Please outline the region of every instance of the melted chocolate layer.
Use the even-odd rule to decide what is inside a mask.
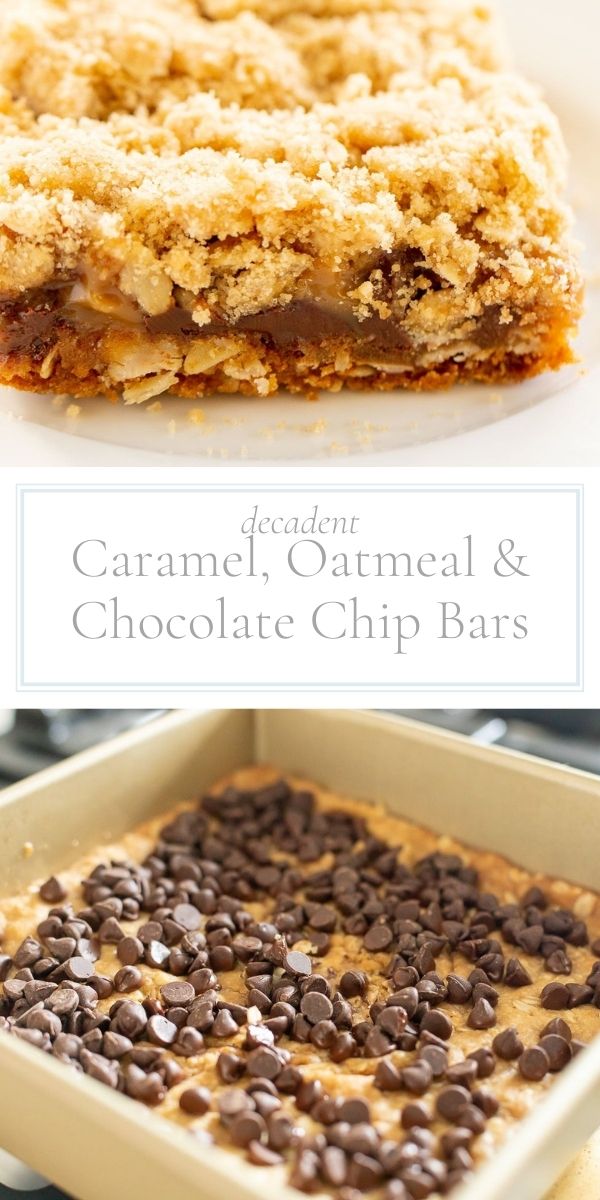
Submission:
[[[387,349],[407,349],[411,343],[402,329],[390,319],[386,320],[373,316],[360,321],[348,310],[335,310],[310,301],[298,300],[284,306],[275,306],[258,313],[242,317],[232,324],[223,320],[214,320],[200,328],[185,310],[174,308],[159,316],[145,318],[145,324],[150,332],[173,333],[196,337],[232,334],[241,331],[265,336],[276,346],[290,346],[295,343],[308,342],[318,345],[325,339],[351,336],[353,340],[364,340],[378,344]]]
[[[291,350],[304,344],[315,346],[332,339],[345,339],[361,346],[361,357],[380,355],[384,358],[401,353],[405,359],[412,342],[402,327],[393,318],[383,319],[375,315],[361,321],[347,308],[340,304],[337,309],[308,300],[296,300],[285,306],[274,306],[231,323],[217,318],[200,328],[187,310],[176,307],[161,315],[152,317],[140,313],[140,325],[150,336],[169,335],[192,340],[241,332],[256,336],[262,342],[275,348]],[[70,326],[88,336],[96,335],[112,323],[90,309],[84,320],[74,307],[66,303],[71,286],[60,280],[55,286],[0,304],[0,353],[26,353],[35,361],[40,360],[52,345],[54,330],[59,326]],[[500,323],[500,308],[496,305],[487,307],[471,337],[482,350],[503,346],[511,325]]]

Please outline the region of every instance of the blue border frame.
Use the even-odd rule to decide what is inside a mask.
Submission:
[[[17,485],[16,532],[18,567],[16,574],[17,597],[16,692],[23,692],[189,692],[193,693],[274,692],[281,694],[321,691],[326,693],[415,692],[501,692],[584,691],[583,645],[584,641],[584,557],[583,553],[584,485],[479,485],[357,484],[353,486],[332,484],[262,485],[210,483],[206,484],[108,485]],[[336,494],[398,493],[527,494],[564,494],[574,496],[576,501],[576,673],[573,681],[536,681],[515,683],[480,681],[456,684],[433,682],[326,682],[320,683],[263,681],[259,683],[214,681],[203,683],[148,681],[130,681],[121,684],[89,681],[31,682],[25,680],[24,618],[23,609],[25,590],[24,569],[25,499],[31,493],[183,493],[246,493],[253,497],[277,494],[314,494],[315,488],[320,492]]]

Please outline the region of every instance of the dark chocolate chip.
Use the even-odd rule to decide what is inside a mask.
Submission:
[[[312,968],[312,963],[309,956],[299,951],[292,950],[287,953],[284,960],[285,969],[293,976],[305,976],[310,975]]]
[[[197,1116],[203,1115],[209,1110],[211,1102],[211,1094],[207,1087],[200,1086],[195,1086],[186,1089],[179,1095],[179,1106],[186,1114]]]
[[[449,974],[446,981],[448,1000],[454,1004],[462,1004],[467,1003],[471,996],[473,988],[471,983],[466,979],[456,974]]]
[[[171,1046],[176,1039],[178,1034],[178,1030],[176,1025],[165,1017],[157,1014],[149,1018],[146,1029],[146,1033],[149,1041],[156,1045],[164,1047]]]
[[[490,1028],[496,1023],[496,1015],[494,1009],[488,1000],[481,997],[475,1002],[466,1024],[471,1028],[478,1030],[482,1030]]]
[[[67,894],[66,890],[57,877],[52,876],[41,885],[39,892],[40,898],[46,902],[53,905],[58,903],[66,898]]]
[[[364,945],[367,950],[374,952],[378,952],[387,949],[391,944],[393,940],[393,933],[389,926],[382,924],[372,925],[365,935],[364,940]]]
[[[275,1079],[281,1069],[281,1063],[279,1058],[277,1052],[267,1047],[259,1047],[248,1055],[247,1064],[247,1069],[250,1075],[270,1079]]]
[[[567,985],[559,982],[553,982],[546,985],[543,989],[540,996],[540,1002],[543,1008],[553,1010],[558,1010],[567,1009],[569,1006],[570,993]]]
[[[430,1010],[423,1018],[420,1025],[420,1029],[429,1031],[445,1041],[451,1037],[453,1030],[453,1026],[449,1017],[444,1013],[438,1010]]]
[[[493,1050],[498,1057],[506,1061],[510,1061],[519,1058],[523,1052],[524,1047],[517,1030],[513,1027],[509,1027],[496,1035],[492,1043]]]
[[[519,1060],[518,1066],[520,1074],[527,1080],[537,1082],[542,1080],[548,1072],[550,1068],[549,1058],[544,1049],[539,1046],[535,1046],[524,1051]]]
[[[515,958],[510,958],[506,965],[504,977],[505,985],[515,988],[526,986],[532,982],[531,977],[519,959]]]
[[[470,1101],[470,1093],[466,1088],[459,1085],[451,1085],[442,1089],[438,1094],[436,1101],[436,1111],[438,1115],[453,1123],[457,1121],[459,1114]]]
[[[568,1042],[572,1041],[572,1032],[568,1024],[564,1019],[557,1017],[548,1022],[541,1032],[541,1037],[552,1035],[557,1035]]]
[[[126,993],[138,990],[141,986],[143,977],[141,972],[137,966],[124,966],[115,974],[113,982],[116,991],[122,993]]]
[[[251,1141],[247,1151],[249,1160],[255,1165],[266,1167],[280,1165],[283,1161],[282,1156],[270,1147],[258,1141]]]
[[[403,1086],[409,1091],[417,1095],[422,1095],[428,1090],[433,1078],[433,1072],[431,1067],[427,1061],[420,1059],[414,1065],[403,1068],[401,1075]]]
[[[539,1046],[548,1056],[550,1071],[555,1072],[561,1071],[570,1061],[572,1056],[571,1053],[570,1041],[556,1034],[547,1034],[540,1039]]]

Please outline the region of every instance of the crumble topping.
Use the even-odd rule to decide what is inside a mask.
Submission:
[[[144,16],[136,17],[124,0],[29,0],[0,18],[0,292],[11,295],[91,268],[152,315],[168,311],[184,288],[201,325],[214,304],[231,319],[287,301],[317,263],[335,274],[351,261],[407,243],[421,251],[428,267],[462,295],[472,292],[471,315],[510,298],[523,308],[543,289],[552,294],[567,292],[573,272],[563,241],[568,215],[558,199],[564,180],[564,152],[556,121],[531,87],[512,75],[496,72],[503,55],[488,6],[465,0],[316,1],[307,6],[281,0],[250,4],[169,0],[144,5]],[[414,319],[434,328],[446,304],[443,292],[416,309]],[[478,294],[471,290],[478,275],[487,280]],[[365,294],[362,311],[373,311]]]

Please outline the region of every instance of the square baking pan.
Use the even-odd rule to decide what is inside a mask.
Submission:
[[[474,846],[495,851],[524,867],[596,889],[600,886],[600,779],[510,752],[478,746],[459,736],[391,717],[366,712],[280,711],[177,712],[58,765],[6,790],[0,798],[0,895],[13,894],[40,878],[60,871],[96,845],[117,839],[134,826],[180,801],[195,798],[222,775],[250,762],[268,762],[350,796],[385,804],[393,812]],[[0,1145],[80,1200],[131,1200],[228,1200],[234,1191],[240,1200],[263,1200],[265,1189],[274,1194],[274,1172],[252,1167],[229,1151],[198,1145],[188,1133],[153,1112],[85,1076],[76,1074],[23,1042],[0,1033]],[[452,1194],[458,1200],[538,1200],[600,1123],[600,1041],[598,1037],[571,1065],[488,1163]],[[280,1183],[275,1191],[280,1200],[297,1200],[299,1193]]]

